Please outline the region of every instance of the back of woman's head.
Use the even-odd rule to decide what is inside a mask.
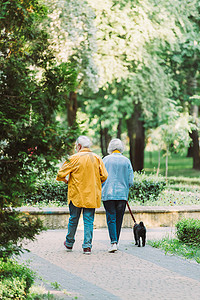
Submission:
[[[110,154],[114,151],[117,150],[121,153],[123,153],[124,149],[124,145],[122,141],[120,139],[116,138],[114,139],[112,139],[109,144],[108,147],[107,152],[108,150],[109,155]]]

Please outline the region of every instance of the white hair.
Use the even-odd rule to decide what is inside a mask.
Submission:
[[[121,152],[122,154],[124,150],[124,145],[122,141],[120,139],[116,138],[114,139],[112,139],[109,144],[108,147],[107,152],[108,150],[109,155],[110,154],[115,150],[117,150]]]
[[[92,144],[90,140],[87,136],[83,136],[83,134],[81,137],[80,135],[76,141],[77,146],[79,143],[82,147],[83,148],[90,148],[91,144]]]

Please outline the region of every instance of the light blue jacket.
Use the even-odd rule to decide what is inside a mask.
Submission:
[[[102,199],[103,201],[112,200],[128,200],[128,197],[129,189],[133,184],[133,180],[134,176],[132,166],[130,160],[124,156],[120,153],[111,153],[113,154],[107,156],[103,158],[103,161],[108,173],[108,177],[106,181],[102,184]]]

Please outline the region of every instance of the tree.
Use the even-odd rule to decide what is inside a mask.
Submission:
[[[199,74],[200,58],[200,43],[199,36],[200,24],[199,20],[200,14],[199,1],[193,0],[195,1],[175,1],[173,6],[179,16],[178,20],[183,20],[178,22],[179,27],[181,32],[181,36],[177,40],[175,49],[170,49],[164,54],[166,63],[170,65],[173,73],[173,77],[179,85],[179,91],[173,91],[173,98],[177,100],[178,104],[182,105],[184,111],[188,111],[193,118],[193,120],[196,125],[190,134],[191,139],[190,148],[189,148],[191,156],[193,156],[193,169],[200,169],[200,162],[198,118],[200,102],[198,98],[199,90],[199,83],[200,79]]]
[[[98,49],[96,59],[100,72],[100,83],[107,99],[112,98],[115,103],[118,103],[117,124],[122,116],[127,119],[128,132],[130,143],[130,156],[133,166],[137,170],[143,169],[145,138],[145,125],[149,119],[152,123],[152,117],[159,113],[159,108],[163,108],[163,102],[167,102],[174,84],[170,77],[169,70],[160,56],[165,44],[172,45],[177,34],[178,34],[174,16],[171,17],[169,12],[165,11],[162,2],[158,8],[153,1],[146,0],[138,2],[108,0],[102,3],[89,2],[95,11],[96,15],[96,20]],[[108,99],[105,103],[106,112],[104,124],[108,124],[106,118],[113,121],[113,105],[109,106]],[[164,16],[160,14],[160,6],[164,11]],[[101,114],[103,109],[99,109],[101,119],[105,116]],[[96,102],[98,101],[101,90],[97,95]],[[109,94],[110,90],[115,92],[111,95]],[[166,30],[161,31],[164,25]],[[110,111],[111,116],[108,117]],[[100,100],[99,108],[101,104]]]
[[[67,94],[65,92],[64,98],[66,106],[68,125],[73,126],[76,122],[76,117],[78,106],[78,93],[82,93],[85,89],[89,89],[95,92],[98,90],[98,73],[96,65],[94,61],[94,54],[96,51],[96,28],[94,25],[95,14],[86,0],[76,0],[72,1],[68,0],[57,0],[59,1],[45,0],[49,8],[49,16],[51,20],[47,26],[52,46],[52,50],[56,57],[58,64],[71,61],[75,70],[76,70],[77,76],[76,84],[69,89]]]
[[[96,14],[97,39],[98,45],[97,57],[96,61],[100,71],[100,83],[104,89],[117,81],[117,89],[120,84],[125,96],[118,98],[117,92],[113,96],[113,100],[120,99],[122,109],[118,114],[122,114],[127,120],[128,131],[130,143],[130,158],[136,170],[143,169],[145,138],[145,129],[149,126],[157,126],[160,121],[159,116],[163,108],[171,97],[175,98],[178,94],[178,84],[173,76],[173,70],[165,57],[171,52],[175,53],[180,50],[179,42],[185,39],[184,34],[185,28],[193,27],[189,16],[195,14],[196,7],[192,5],[197,1],[190,2],[177,0],[172,6],[170,2],[153,0],[154,1],[144,0],[139,2],[106,0],[102,3],[97,3],[93,1],[89,1]],[[106,117],[108,119],[109,103],[105,103]],[[106,94],[109,100],[109,87]],[[97,96],[96,101],[100,98]],[[108,124],[105,119],[105,124]]]
[[[0,233],[0,256],[6,257],[21,251],[21,242],[24,238],[33,239],[43,228],[40,220],[33,220],[27,215],[20,216],[15,209],[21,205],[21,196],[24,192],[33,188],[34,182],[47,172],[54,168],[55,164],[66,152],[70,147],[75,133],[65,129],[56,119],[56,112],[59,108],[62,89],[75,84],[74,80],[76,76],[69,63],[65,65],[65,75],[62,71],[62,65],[55,65],[55,60],[49,46],[48,37],[43,25],[47,12],[46,7],[35,0],[1,1],[0,29],[1,27],[0,46],[0,88],[1,92],[0,97],[0,171],[1,177],[0,194],[1,198],[0,205],[0,218],[1,222]],[[61,85],[64,80],[65,84]]]
[[[151,142],[151,144],[156,146],[159,154],[158,158],[158,162],[157,175],[159,174],[160,162],[160,152],[164,150],[164,155],[166,160],[165,167],[166,165],[165,173],[166,179],[168,175],[168,163],[169,157],[171,153],[178,153],[183,154],[191,141],[190,134],[195,128],[195,126],[192,122],[192,120],[188,113],[182,113],[178,111],[175,103],[171,101],[168,106],[167,113],[165,119],[161,125],[155,129],[149,131],[149,139]]]

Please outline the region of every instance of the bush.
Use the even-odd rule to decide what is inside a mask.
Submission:
[[[196,178],[182,177],[168,177],[168,182],[170,185],[177,184],[184,184],[195,185],[200,186],[200,178]]]
[[[59,205],[65,205],[67,202],[67,194],[68,186],[61,182],[56,181],[55,179],[51,180],[45,180],[37,183],[35,187],[35,191],[31,193],[28,193],[22,196],[24,204],[29,204],[33,205],[41,204],[39,205],[53,203]],[[129,196],[129,200],[138,200],[143,202],[150,200],[156,201],[159,195],[164,189],[166,185],[165,179],[160,176],[151,175],[147,175],[144,173],[135,173],[134,182],[134,186],[130,189]]]
[[[153,201],[157,200],[160,193],[165,189],[166,185],[165,179],[163,177],[159,176],[151,175],[147,175],[144,173],[134,173],[134,183],[133,187],[131,187],[129,194],[129,200],[133,201],[136,200],[142,201],[144,203],[149,200]]]
[[[26,299],[28,293],[30,288],[34,281],[34,276],[35,278],[34,272],[27,268],[26,266],[18,264],[15,260],[10,260],[4,261],[0,259],[0,299],[2,300],[13,299],[17,300],[18,299]]]
[[[32,204],[30,205],[36,204],[40,204],[45,203],[43,204],[48,204],[51,202],[55,202],[60,205],[63,205],[67,203],[67,195],[68,185],[61,182],[59,182],[53,179],[54,180],[45,180],[37,183],[35,187],[35,191],[31,193],[28,193],[22,196],[24,204]]]
[[[189,244],[200,246],[200,220],[191,218],[185,219],[185,218],[176,223],[176,227],[177,231],[176,233],[179,240],[184,243]]]

